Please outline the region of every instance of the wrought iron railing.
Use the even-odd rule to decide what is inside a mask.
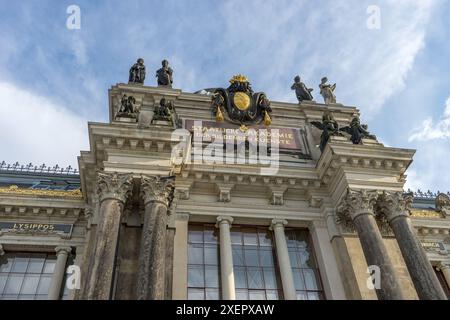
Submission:
[[[23,172],[38,173],[53,174],[78,175],[79,171],[75,168],[72,168],[69,164],[69,166],[64,168],[57,165],[53,166],[47,166],[44,164],[38,166],[34,165],[30,162],[30,163],[26,165],[20,164],[17,162],[13,164],[7,164],[4,160],[0,164],[0,171]]]

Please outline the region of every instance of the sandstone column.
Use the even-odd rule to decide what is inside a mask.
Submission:
[[[225,216],[217,216],[217,222],[216,226],[220,228],[220,252],[221,274],[222,296],[222,300],[235,300],[236,295],[235,290],[234,270],[233,266],[232,249],[230,230],[231,223],[233,222],[233,218]]]
[[[279,219],[273,219],[271,223],[270,229],[274,231],[277,255],[283,289],[283,293],[285,300],[296,300],[296,293],[294,285],[293,275],[289,256],[284,227],[288,221]]]
[[[439,262],[437,266],[438,271],[441,271],[443,274],[447,284],[450,290],[450,263]]]
[[[380,269],[380,289],[375,288],[377,296],[381,300],[403,299],[403,296],[400,285],[395,276],[394,268],[388,254],[374,216],[373,207],[378,196],[377,191],[355,190],[349,190],[338,211],[344,211],[346,215],[350,216],[353,222],[359,237],[368,266],[378,266]]]
[[[123,211],[124,204],[132,189],[132,175],[115,173],[98,172],[98,189],[100,204],[99,220],[96,235],[96,239],[94,251],[90,265],[91,266],[88,290],[88,299],[103,300],[110,299],[112,290],[115,266],[120,225]]]
[[[167,226],[168,218],[167,211],[173,196],[174,180],[172,177],[163,178],[156,176],[142,176],[141,183],[141,195],[145,204],[144,221],[142,232],[137,289],[137,299],[142,300],[163,300],[165,297],[165,271],[166,267],[165,262],[167,242]]]
[[[430,262],[427,257],[426,253],[421,244],[411,223],[407,209],[412,201],[412,197],[404,197],[402,192],[384,192],[380,197],[379,208],[385,215],[394,233],[418,295],[420,299],[429,300],[446,300],[446,296],[434,271]]]

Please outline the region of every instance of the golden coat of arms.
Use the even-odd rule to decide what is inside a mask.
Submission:
[[[272,110],[270,106],[270,102],[266,97],[265,93],[261,92],[254,93],[248,80],[245,76],[239,74],[234,76],[230,81],[230,85],[227,89],[221,88],[217,88],[212,95],[212,112],[218,122],[226,120],[232,123],[239,124],[242,128],[246,128],[246,125],[254,125],[263,122],[267,126],[271,124],[271,116]]]

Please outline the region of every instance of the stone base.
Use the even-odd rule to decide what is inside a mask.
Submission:
[[[170,121],[160,120],[156,120],[151,122],[153,123],[151,124],[157,125],[161,125],[168,126],[172,127],[173,126],[171,122]]]
[[[137,117],[130,117],[116,116],[115,121],[127,123],[136,123],[137,121]]]

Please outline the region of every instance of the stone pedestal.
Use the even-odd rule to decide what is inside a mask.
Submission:
[[[373,212],[373,207],[376,201],[378,193],[364,190],[360,191],[349,190],[339,209],[341,211],[345,211],[351,218],[357,231],[368,266],[377,266],[380,270],[380,288],[375,288],[377,296],[381,300],[398,300],[403,299],[403,296],[400,285],[395,276],[393,265],[389,257],[380,232],[377,225]]]
[[[99,223],[98,225],[94,250],[90,265],[91,266],[88,287],[88,299],[101,300],[106,300],[111,298],[115,266],[120,225],[123,211],[123,206],[132,189],[132,176],[129,174],[110,173],[98,172],[98,189],[100,202]]]
[[[165,262],[167,242],[167,225],[168,219],[167,212],[173,192],[173,178],[164,178],[143,176],[141,183],[141,195],[143,198],[145,206],[145,214],[142,234],[137,289],[137,299],[142,300],[161,300],[165,299],[165,288],[166,266]]]
[[[447,300],[446,296],[421,244],[412,225],[407,212],[408,199],[403,197],[401,192],[386,192],[380,197],[379,206],[380,210],[385,214],[397,240],[398,244],[412,280],[416,289],[419,298],[425,300]]]

